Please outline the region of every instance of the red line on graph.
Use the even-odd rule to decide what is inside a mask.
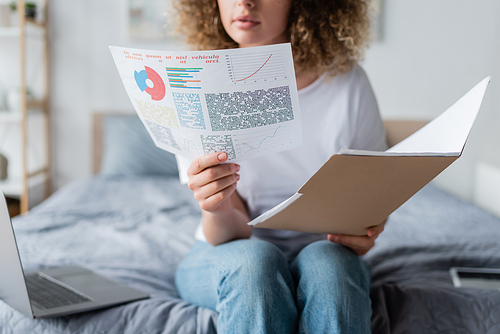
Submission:
[[[261,70],[269,60],[271,58],[272,54],[271,54],[267,60],[265,62],[259,69],[249,76],[245,78],[238,80],[235,81],[243,81],[251,77]]]

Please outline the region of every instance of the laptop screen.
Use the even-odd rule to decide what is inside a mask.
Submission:
[[[31,307],[25,282],[24,274],[11,221],[6,201],[4,194],[0,190],[0,273],[0,299],[24,314],[29,317],[33,317],[33,315]]]

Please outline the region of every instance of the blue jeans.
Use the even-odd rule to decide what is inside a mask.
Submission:
[[[177,269],[176,276],[176,285],[181,298],[191,303],[217,311],[219,314],[217,326],[219,333],[320,333],[370,333],[371,303],[369,296],[370,280],[370,272],[367,264],[347,248],[325,240],[312,243],[307,246],[289,263],[278,248],[271,243],[256,239],[245,239],[214,246],[197,240],[190,252]]]

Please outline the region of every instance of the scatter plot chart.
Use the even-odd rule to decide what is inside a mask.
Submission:
[[[277,50],[272,53],[266,52],[257,52],[246,54],[234,54],[226,55],[225,59],[228,70],[229,77],[232,83],[236,85],[241,84],[250,84],[270,82],[274,82],[289,79],[283,64],[283,53],[279,50]]]

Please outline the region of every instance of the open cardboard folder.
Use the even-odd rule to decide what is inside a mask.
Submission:
[[[365,235],[369,227],[380,224],[393,212],[457,159],[462,153],[468,136],[478,112],[490,78],[487,77],[472,89],[447,110],[423,128],[395,146],[384,152],[350,150],[344,149],[331,157],[298,191],[295,195],[250,222],[254,227],[318,233]]]

